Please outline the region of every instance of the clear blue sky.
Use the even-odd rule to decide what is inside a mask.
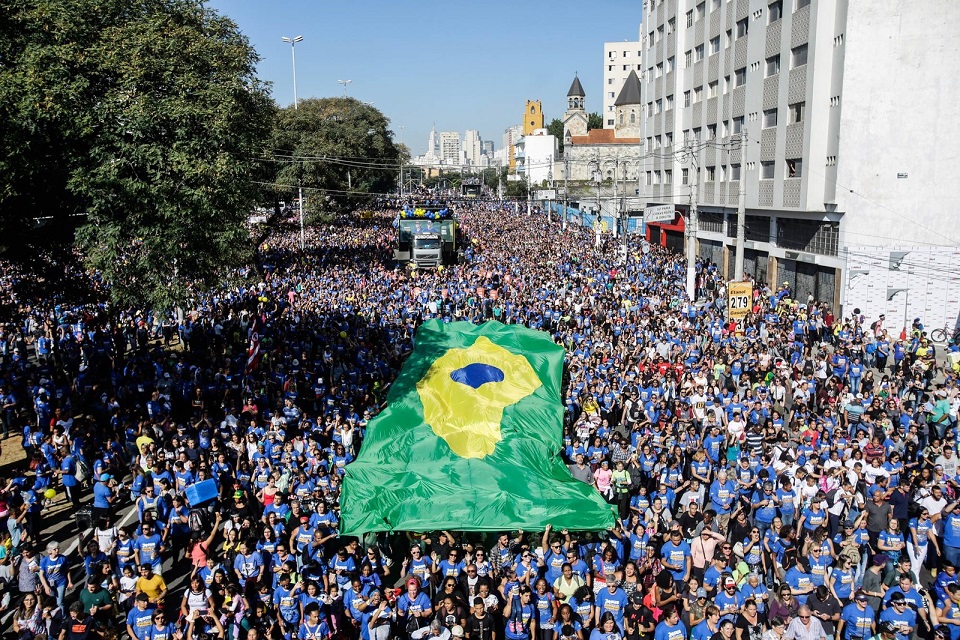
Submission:
[[[576,70],[585,88],[588,111],[601,111],[603,42],[637,40],[641,14],[641,0],[551,1],[522,2],[503,0],[477,2],[418,0],[211,0],[208,5],[233,19],[261,55],[260,76],[271,83],[274,97],[284,107],[294,101],[290,48],[280,37],[302,35],[304,40],[296,45],[298,94],[300,99],[343,94],[337,80],[351,80],[348,95],[372,103],[388,117],[398,139],[403,128],[403,140],[415,155],[425,152],[427,137],[434,122],[438,131],[477,129],[484,140],[493,140],[499,150],[504,128],[519,122],[525,99],[542,99],[547,120],[561,116],[566,106],[566,93]]]

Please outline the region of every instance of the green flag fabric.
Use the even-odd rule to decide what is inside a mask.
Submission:
[[[389,393],[385,410],[371,422],[357,460],[347,466],[341,494],[341,534],[352,535],[375,531],[418,531],[444,529],[467,531],[538,530],[551,523],[555,529],[606,530],[615,524],[615,511],[593,487],[573,478],[561,459],[563,406],[560,395],[564,351],[545,333],[492,321],[479,326],[465,322],[446,323],[429,319],[417,331],[414,348]]]

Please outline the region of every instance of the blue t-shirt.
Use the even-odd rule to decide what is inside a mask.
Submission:
[[[655,628],[654,640],[686,640],[687,636],[687,630],[683,623],[678,621],[676,625],[668,625],[666,621],[661,621]]]
[[[875,619],[875,612],[868,604],[862,612],[855,603],[850,603],[844,607],[841,613],[841,620],[845,621],[844,636],[843,640],[864,640],[874,635],[871,630]]]
[[[67,584],[67,572],[69,568],[66,556],[60,555],[53,559],[46,555],[40,561],[39,568],[49,584],[56,586],[62,586]]]
[[[106,509],[110,507],[110,503],[108,499],[113,496],[113,491],[108,486],[98,481],[93,488],[93,495],[94,497],[93,506],[97,508]]]
[[[623,620],[625,607],[628,603],[628,598],[625,592],[621,589],[617,588],[614,593],[610,593],[609,588],[602,588],[596,595],[596,605],[601,614],[605,612],[612,613],[619,628],[623,630]]]
[[[138,640],[147,640],[149,637],[149,629],[153,626],[152,619],[153,610],[148,609],[141,611],[135,606],[128,614],[126,618],[126,624],[132,628]]]

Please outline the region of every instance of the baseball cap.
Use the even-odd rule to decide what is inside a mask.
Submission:
[[[727,577],[724,581],[724,587],[726,588],[733,587],[737,586],[735,580],[731,577]]]
[[[705,589],[701,587],[697,589],[696,596],[698,598],[706,598],[707,594]]]
[[[451,629],[451,635],[454,637],[464,637],[464,630],[462,626],[458,625],[454,625]]]
[[[906,598],[902,592],[896,592],[891,596],[890,600],[892,603],[905,602]]]
[[[887,620],[880,623],[879,628],[880,633],[892,634],[897,634],[897,626],[891,621]]]

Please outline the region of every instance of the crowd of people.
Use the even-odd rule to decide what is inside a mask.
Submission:
[[[275,231],[261,246],[239,284],[199,294],[184,314],[19,298],[15,321],[0,328],[0,413],[5,438],[20,438],[29,461],[1,481],[0,576],[18,640],[127,636],[139,640],[299,638],[532,640],[905,640],[917,636],[960,640],[960,484],[956,433],[960,388],[956,369],[927,338],[919,319],[907,329],[791,293],[790,286],[755,282],[752,313],[740,323],[727,320],[723,269],[700,260],[695,301],[685,298],[685,259],[631,237],[625,259],[615,238],[509,208],[475,203],[458,207],[462,262],[428,271],[394,263],[391,212],[310,228],[307,252],[299,252],[297,232]],[[594,486],[618,510],[618,525],[609,531],[409,532],[346,537],[338,535],[339,487],[424,320],[516,323],[547,332],[568,351],[564,371],[564,456],[574,477]],[[51,520],[76,512],[80,547],[70,553],[47,534]],[[214,494],[197,501],[199,488],[213,485]],[[12,297],[16,278],[2,278]]]

